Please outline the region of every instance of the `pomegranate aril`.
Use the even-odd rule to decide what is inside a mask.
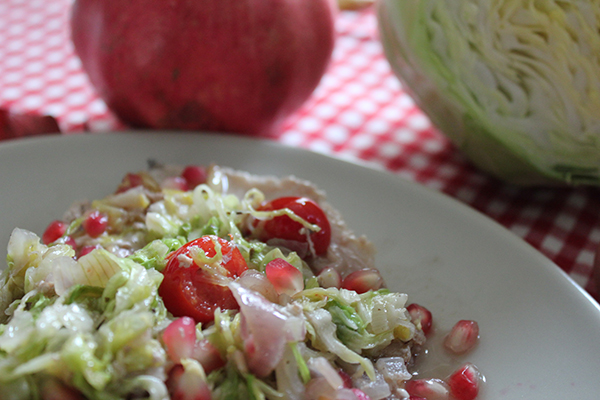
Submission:
[[[125,175],[125,176],[116,191],[116,193],[121,193],[138,186],[142,186],[144,183],[144,178],[139,174],[129,173]]]
[[[48,225],[42,236],[42,242],[45,244],[49,244],[54,242],[65,234],[67,230],[68,226],[67,224],[59,220],[55,220]]]
[[[194,349],[192,357],[199,362],[202,366],[206,374],[208,374],[211,372],[224,366],[226,363],[217,348],[207,339],[203,339],[195,343]]]
[[[480,374],[477,368],[472,363],[467,363],[451,374],[447,380],[450,390],[451,395],[457,400],[473,400],[477,398],[479,392],[480,382]]]
[[[352,388],[351,390],[355,395],[357,399],[358,400],[371,400],[371,398],[365,393],[361,390],[356,388]]]
[[[205,183],[207,178],[207,173],[205,168],[201,166],[191,165],[185,167],[181,175],[181,176],[187,183],[188,188],[190,190],[201,184]]]
[[[162,181],[161,186],[164,189],[171,189],[176,190],[185,191],[189,190],[188,184],[184,178],[180,177],[167,177]]]
[[[88,254],[94,250],[98,248],[101,248],[101,246],[97,245],[86,245],[88,246],[83,246],[80,250],[78,256],[79,258],[84,256]]]
[[[268,279],[273,285],[276,291],[280,294],[285,294],[292,296],[304,289],[304,282],[302,274],[298,269],[283,259],[278,258],[271,261],[265,266],[265,273]]]
[[[89,212],[82,223],[82,225],[85,231],[90,237],[95,238],[103,234],[106,230],[108,226],[108,219],[107,215],[97,210],[92,210],[94,211]]]
[[[318,274],[317,279],[319,286],[326,288],[333,287],[340,288],[342,283],[342,279],[340,274],[335,268],[331,267],[327,267]]]
[[[197,373],[187,370],[181,365],[177,365],[171,369],[166,383],[171,400],[211,400],[212,398],[207,382],[200,377]]]
[[[430,311],[426,308],[416,303],[413,303],[407,306],[407,310],[411,318],[413,324],[418,327],[420,326],[423,332],[426,336],[430,333],[432,325],[432,315]]]
[[[28,136],[56,133],[60,133],[60,129],[58,125],[57,121],[54,117],[46,115],[41,115],[32,112],[22,113],[18,113],[12,112],[5,108],[0,108],[0,140],[18,138]]]
[[[353,386],[353,382],[351,377],[349,374],[342,370],[338,370],[338,373],[342,379],[343,383],[343,387],[348,388],[352,388]]]
[[[379,290],[383,285],[383,279],[378,271],[374,269],[363,269],[351,273],[343,279],[342,288],[355,291],[360,294],[372,290]]]
[[[453,353],[458,354],[464,353],[474,348],[478,341],[479,337],[479,328],[476,321],[468,320],[459,320],[454,326],[444,340],[444,346]]]
[[[448,400],[450,397],[450,393],[446,383],[438,379],[418,379],[406,381],[405,390],[410,394],[411,398],[423,398],[427,400]]]
[[[170,323],[163,333],[162,337],[168,355],[171,360],[176,363],[180,363],[182,358],[191,358],[194,354],[194,350],[196,343],[196,332],[195,321],[189,317],[182,317]]]
[[[595,250],[595,253],[592,268],[592,283],[594,283],[598,294],[599,292],[600,294],[600,244],[598,244]]]
[[[64,244],[71,246],[74,249],[78,248],[77,247],[76,241],[71,236],[67,236],[62,240],[64,240]]]

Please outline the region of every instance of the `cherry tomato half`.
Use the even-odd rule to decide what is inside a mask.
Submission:
[[[311,232],[309,236],[317,255],[322,255],[326,254],[331,240],[331,228],[326,215],[316,202],[306,197],[281,197],[264,204],[257,209],[260,211],[272,211],[287,208],[306,221],[322,228],[317,232]],[[255,222],[256,231],[259,240],[266,242],[271,239],[275,238],[299,242],[303,243],[307,243],[307,236],[304,228],[302,224],[285,215],[262,221]]]
[[[221,265],[224,279],[234,279],[247,270],[247,265],[239,250],[231,243],[217,236],[207,235],[186,244],[169,256],[169,260],[163,272],[164,278],[159,288],[159,293],[163,300],[167,310],[177,317],[189,316],[197,322],[207,323],[213,321],[216,308],[227,309],[238,309],[239,307],[229,288],[205,270],[199,267],[195,262],[188,266],[181,265],[179,258],[180,254],[190,256],[190,252],[193,247],[201,248],[207,257],[211,258],[216,255],[215,242],[221,246],[222,258]]]

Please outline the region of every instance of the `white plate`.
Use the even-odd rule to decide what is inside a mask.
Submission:
[[[294,175],[311,180],[328,192],[329,199],[343,214],[352,229],[371,238],[378,250],[377,263],[391,289],[407,292],[411,299],[430,308],[434,315],[438,339],[457,319],[476,319],[481,327],[481,341],[477,349],[463,359],[475,362],[487,379],[481,399],[516,399],[539,400],[558,399],[597,400],[600,396],[600,308],[555,265],[520,239],[490,220],[456,201],[390,174],[306,151],[285,147],[270,141],[246,139],[230,135],[190,134],[119,133],[50,137],[0,144],[0,229],[0,243],[7,243],[12,228],[18,226],[40,233],[51,220],[61,216],[74,200],[99,198],[114,190],[124,173],[144,169],[149,158],[166,163],[217,163],[261,174]]]

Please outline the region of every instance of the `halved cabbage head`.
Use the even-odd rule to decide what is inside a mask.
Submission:
[[[420,107],[437,127],[443,132],[479,167],[507,181],[522,184],[570,183],[600,185],[600,1],[581,0],[380,0],[378,7],[379,26],[386,55],[393,69]]]

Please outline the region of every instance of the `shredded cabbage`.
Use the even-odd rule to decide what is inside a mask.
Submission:
[[[41,245],[37,236],[21,230],[14,232],[9,248],[11,266],[2,274],[9,278],[40,269],[49,260],[65,269],[47,268],[46,283],[55,283],[54,288],[60,287],[60,293],[53,294],[49,288],[35,286],[20,298],[14,298],[6,293],[25,292],[25,281],[5,285],[0,289],[4,298],[12,298],[13,302],[11,319],[0,329],[0,392],[18,382],[24,387],[24,399],[29,397],[37,384],[36,380],[48,375],[67,380],[91,400],[108,398],[102,392],[111,391],[111,385],[129,375],[136,375],[165,364],[166,359],[165,350],[155,337],[167,315],[158,296],[158,288],[163,276],[153,269],[149,270],[130,260],[118,258],[104,250],[96,250],[69,265],[64,263],[66,256],[56,256],[58,247]],[[31,257],[24,256],[23,247],[33,249]],[[65,283],[67,273],[72,273],[70,284]]]

